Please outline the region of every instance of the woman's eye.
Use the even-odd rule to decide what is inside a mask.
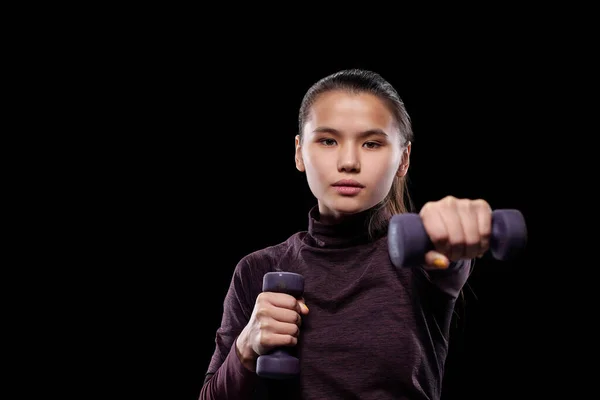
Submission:
[[[321,143],[327,146],[331,146],[335,144],[335,140],[331,139],[324,139],[320,140]]]
[[[380,144],[375,142],[368,142],[364,144],[366,147],[372,149],[380,147]]]

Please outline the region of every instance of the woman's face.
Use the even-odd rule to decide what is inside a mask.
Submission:
[[[318,201],[320,214],[323,218],[333,221],[350,214],[358,213],[374,206],[386,197],[396,176],[404,176],[408,170],[410,151],[410,144],[403,150],[400,145],[401,140],[399,131],[393,115],[382,101],[374,95],[364,93],[354,94],[341,91],[332,91],[320,95],[312,106],[302,133],[303,139],[296,137],[296,165],[299,171],[306,172],[308,185]]]

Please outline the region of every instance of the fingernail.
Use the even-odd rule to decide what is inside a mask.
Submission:
[[[442,257],[438,257],[434,259],[433,264],[438,268],[442,269],[446,269],[448,266],[448,262]]]
[[[309,310],[306,304],[305,303],[301,303],[302,305],[306,310],[306,311],[310,311]]]

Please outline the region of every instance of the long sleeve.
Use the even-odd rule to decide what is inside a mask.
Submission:
[[[236,352],[235,345],[231,349],[224,362],[215,373],[206,380],[201,390],[199,400],[251,399],[257,379],[255,373],[249,370],[242,365]]]
[[[256,298],[261,289],[262,281],[262,274],[252,269],[255,265],[248,255],[238,263],[233,274],[229,288],[224,300],[222,320],[215,337],[215,350],[206,374],[206,378],[200,394],[199,400],[218,399],[235,399],[239,400],[250,399],[257,381],[256,374],[244,367],[238,357],[235,345],[235,341],[250,319]]]
[[[460,261],[452,263],[448,269],[436,271],[422,269],[430,282],[452,298],[457,298],[460,292],[467,280],[472,270],[473,260],[460,260]]]

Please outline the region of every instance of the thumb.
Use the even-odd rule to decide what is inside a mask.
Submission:
[[[441,253],[434,251],[430,251],[425,254],[425,258],[426,268],[435,270],[446,269],[449,267],[450,263],[449,259]]]
[[[309,310],[305,303],[305,302],[304,298],[302,298],[298,300],[298,310],[301,315],[305,315],[308,314]]]

